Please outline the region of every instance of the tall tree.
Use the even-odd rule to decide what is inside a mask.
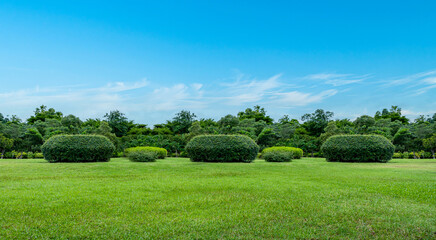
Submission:
[[[322,110],[324,109],[317,109],[314,113],[310,114],[304,114],[301,119],[304,121],[303,127],[308,131],[311,136],[315,136],[317,137],[321,135],[324,131],[324,130],[328,123],[334,115],[333,112],[327,111]]]
[[[429,149],[432,153],[433,159],[435,159],[436,143],[436,133],[434,134],[430,137],[423,140],[423,146],[427,149]]]
[[[402,109],[400,107],[396,106],[391,106],[391,110],[383,109],[381,113],[378,110],[375,115],[375,117],[374,115],[375,120],[384,119],[391,119],[392,122],[397,120],[403,123],[403,124],[407,124],[409,123],[409,119],[407,119],[404,115],[403,117],[401,111]]]
[[[190,112],[191,111],[182,110],[182,111],[176,114],[176,115],[171,123],[172,127],[172,131],[177,134],[181,134],[188,133],[190,128],[192,124],[195,120],[196,116],[195,114]]]
[[[8,138],[6,137],[2,134],[0,134],[0,143],[1,159],[5,158],[4,157],[4,154],[6,150],[8,150],[12,148],[14,142],[13,139]]]
[[[113,133],[118,137],[121,137],[126,135],[129,130],[130,126],[132,126],[134,122],[129,122],[127,118],[124,113],[122,113],[118,110],[114,110],[116,111],[110,111],[110,113],[105,113],[104,117],[108,123],[111,128]]]
[[[252,118],[256,120],[254,121],[263,121],[267,123],[268,124],[272,124],[273,120],[271,117],[266,115],[266,112],[264,108],[262,108],[258,105],[255,105],[253,109],[249,108],[247,108],[244,112],[240,112],[239,111],[238,116],[240,120],[246,119],[250,119]]]
[[[27,120],[28,124],[32,124],[37,121],[40,120],[40,121],[44,121],[47,119],[54,119],[61,120],[63,114],[60,112],[59,112],[52,108],[47,109],[47,106],[43,105],[42,105],[34,111],[34,116],[29,117]]]

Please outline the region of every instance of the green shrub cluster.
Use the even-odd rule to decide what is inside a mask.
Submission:
[[[294,159],[300,159],[303,155],[303,150],[299,148],[292,147],[276,146],[278,147],[273,147],[265,148],[261,153],[260,158],[264,158],[264,155],[269,152],[278,152],[276,151],[285,152],[291,152],[293,156]]]
[[[50,162],[92,162],[109,161],[115,149],[114,146],[108,138],[100,135],[56,135],[47,140],[43,145],[41,149],[45,159]]]
[[[43,154],[39,152],[22,152],[12,151],[10,152],[5,152],[3,156],[3,158],[7,158],[12,159],[17,158],[28,159],[32,159],[43,158]],[[1,152],[0,154],[1,156]]]
[[[328,161],[351,162],[386,162],[392,159],[394,151],[394,145],[386,138],[379,135],[336,135],[328,138],[321,148],[321,150]]]
[[[153,151],[132,151],[128,153],[128,158],[130,161],[137,162],[155,162],[157,157],[157,153]]]
[[[154,152],[156,155],[158,159],[164,159],[167,155],[168,153],[166,149],[164,148],[156,147],[145,146],[141,147],[134,147],[125,149],[125,152],[128,157],[130,153],[135,152]]]
[[[268,162],[290,162],[294,156],[292,151],[269,151],[263,154],[263,158]]]
[[[393,158],[397,158],[410,159],[418,158],[422,159],[424,158],[428,159],[433,158],[433,157],[431,152],[420,151],[418,152],[414,152],[416,153],[410,152],[402,152],[404,153],[398,152],[394,153],[394,154]]]
[[[191,160],[195,162],[252,162],[256,157],[260,147],[250,138],[244,135],[200,135],[193,138],[186,146],[186,150]]]

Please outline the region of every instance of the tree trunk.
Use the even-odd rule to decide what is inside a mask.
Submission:
[[[435,151],[433,150],[431,150],[434,161],[435,159]]]
[[[4,157],[5,149],[2,150],[1,159],[5,158]]]
[[[311,155],[311,157],[314,158],[314,154],[312,150]]]
[[[417,159],[417,157],[415,153],[415,151],[413,151],[413,155],[414,159]]]

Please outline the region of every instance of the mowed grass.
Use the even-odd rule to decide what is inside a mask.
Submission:
[[[122,158],[105,163],[60,163],[50,164],[43,160],[0,160],[0,239],[214,239],[278,239],[290,238],[339,239],[409,239],[413,238],[434,239],[436,231],[436,162],[432,160],[393,160],[388,163],[339,163],[327,162],[323,159],[302,159],[287,163],[268,163],[258,159],[253,163],[194,163],[185,158],[169,158],[152,163],[134,163]]]

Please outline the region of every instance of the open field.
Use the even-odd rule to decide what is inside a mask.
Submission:
[[[250,239],[261,238],[351,238],[409,239],[414,238],[432,239],[436,235],[436,162],[432,160],[393,160],[388,163],[341,163],[327,162],[323,159],[302,159],[287,163],[268,163],[258,159],[253,163],[194,163],[185,158],[169,158],[152,163],[134,163],[122,158],[105,163],[61,163],[51,164],[41,159],[17,160],[0,160],[0,239],[47,239],[51,238],[72,239],[108,239],[175,238],[179,239],[196,238],[207,239],[230,238]]]

